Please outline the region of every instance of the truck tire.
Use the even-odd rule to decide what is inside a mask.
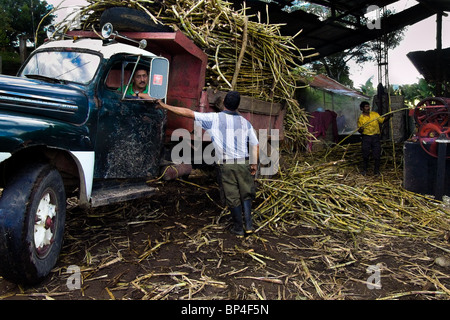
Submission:
[[[111,23],[116,31],[143,32],[174,32],[169,26],[155,23],[145,12],[135,9],[123,7],[113,7],[105,10],[102,14],[100,18],[100,28],[106,23]]]
[[[0,200],[0,274],[6,279],[15,283],[28,284],[36,284],[48,275],[57,262],[62,245],[66,211],[66,199],[63,181],[58,171],[48,164],[31,164],[21,170],[11,178],[5,187]]]

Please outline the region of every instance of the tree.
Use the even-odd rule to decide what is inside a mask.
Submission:
[[[419,101],[428,97],[434,97],[435,87],[431,84],[429,84],[425,79],[420,79],[418,83],[407,85],[403,85],[399,87],[398,94],[404,95],[405,103],[411,107],[415,107]]]
[[[313,63],[312,68],[315,72],[325,73],[331,78],[349,87],[353,87],[353,82],[350,78],[349,68],[347,64],[351,59],[358,64],[369,62],[376,62],[381,59],[380,42],[378,39],[373,41],[367,42],[350,49],[325,57]],[[326,20],[332,17],[332,13],[330,8],[319,5],[312,4],[301,1],[293,1],[292,5],[285,8],[284,11],[291,12],[297,10],[303,10],[316,15],[322,20]],[[398,46],[403,39],[405,29],[400,29],[389,34],[384,37],[387,49],[393,49]],[[351,15],[348,15],[338,21],[332,22],[345,25],[359,25],[363,26],[367,23],[368,19],[363,17],[359,22],[357,18]],[[382,17],[387,17],[395,13],[389,10],[385,10]]]
[[[38,25],[45,16],[45,18],[41,25],[49,25],[53,20],[55,15],[51,15],[46,16],[53,8],[46,1],[34,0],[0,0],[0,46],[4,49],[10,47],[19,47],[19,39],[23,39],[28,41],[34,45],[37,28]],[[43,30],[39,30],[38,35],[38,41],[42,42],[46,35]]]
[[[373,85],[372,78],[373,80],[373,76],[366,81],[364,85],[361,85],[359,89],[363,94],[367,96],[372,97],[376,94],[376,90]]]
[[[350,78],[350,70],[347,63],[351,60],[355,60],[356,63],[363,63],[371,61],[375,58],[372,53],[371,47],[369,43],[365,43],[355,47],[320,59],[320,60],[313,63],[312,69],[319,73],[325,73],[329,77],[349,87],[353,87],[353,82]]]

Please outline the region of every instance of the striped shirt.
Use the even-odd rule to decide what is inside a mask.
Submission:
[[[257,146],[259,143],[257,137],[251,123],[236,112],[227,111],[223,111],[219,113],[204,113],[194,112],[195,116],[195,124],[203,128],[210,136],[215,149],[216,156],[220,162],[224,160],[227,161],[232,160],[245,159],[249,158],[248,145]]]

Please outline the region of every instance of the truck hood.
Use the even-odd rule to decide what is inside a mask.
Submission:
[[[43,118],[34,117],[20,116],[16,113],[2,112],[0,115],[0,153],[8,153],[12,154],[22,149],[35,146],[49,146],[56,148],[74,151],[88,151],[92,150],[92,145],[89,136],[89,131],[86,125],[76,125],[61,121]]]
[[[10,111],[25,114],[29,114],[56,119],[69,122],[75,124],[81,124],[85,122],[88,116],[89,107],[86,95],[79,89],[63,84],[54,84],[38,80],[8,76],[0,76],[0,110]]]

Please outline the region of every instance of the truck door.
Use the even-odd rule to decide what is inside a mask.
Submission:
[[[96,145],[96,164],[94,173],[96,178],[111,179],[149,178],[158,176],[162,152],[165,127],[165,114],[161,109],[156,109],[153,103],[130,97],[123,99],[123,92],[134,69],[135,63],[128,61],[120,61],[112,64],[111,68],[107,71],[98,91],[101,104],[98,120],[98,135]],[[140,63],[147,67],[151,75],[150,68],[151,62],[140,59]]]

